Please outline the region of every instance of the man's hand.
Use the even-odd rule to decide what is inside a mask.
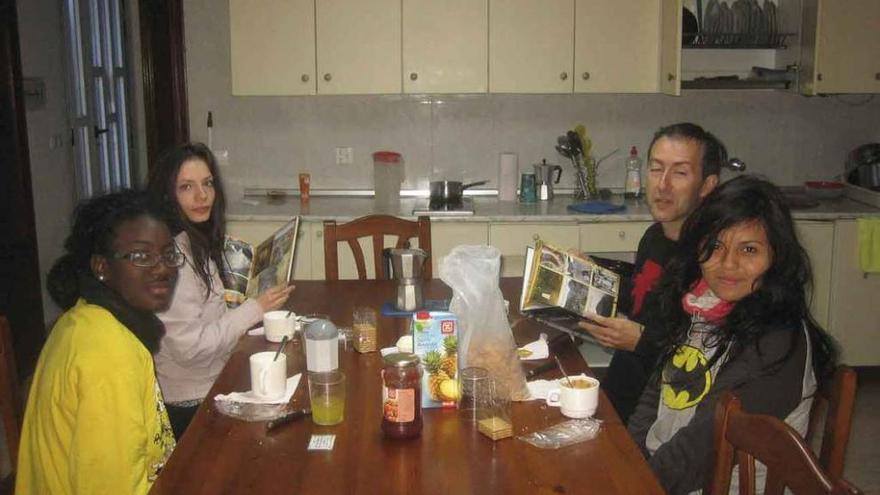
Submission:
[[[597,314],[589,314],[588,317],[593,321],[580,321],[579,326],[587,331],[601,344],[608,347],[630,351],[634,350],[641,337],[643,326],[636,322],[623,318],[616,318],[604,317]]]

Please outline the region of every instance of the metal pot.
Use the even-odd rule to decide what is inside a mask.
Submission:
[[[461,206],[462,202],[463,191],[468,188],[486,184],[489,180],[485,180],[476,182],[465,184],[460,181],[430,181],[430,209],[454,208]]]

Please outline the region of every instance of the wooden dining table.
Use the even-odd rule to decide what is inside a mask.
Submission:
[[[663,494],[663,490],[603,392],[600,396],[596,417],[603,423],[595,439],[557,449],[541,449],[515,438],[565,421],[558,408],[547,406],[542,399],[512,404],[513,438],[494,441],[480,433],[454,409],[423,409],[423,432],[416,439],[394,440],[385,438],[381,430],[382,409],[381,376],[383,360],[378,352],[358,353],[350,346],[340,345],[339,363],[346,378],[345,419],[336,426],[317,426],[307,417],[267,432],[265,421],[250,422],[223,415],[214,404],[214,395],[250,389],[248,355],[278,347],[261,336],[243,335],[223,370],[153,486],[151,494],[505,494]],[[300,281],[287,306],[298,314],[325,314],[340,327],[350,327],[355,307],[379,308],[396,294],[392,281]],[[546,332],[554,343],[551,348],[569,373],[591,372],[571,338],[553,339],[556,332],[520,315],[518,306],[521,278],[505,278],[499,283],[505,298],[509,301],[513,335],[520,346]],[[409,319],[378,315],[378,346],[393,346],[399,337],[409,332]],[[285,347],[289,376],[305,369],[304,347],[300,338]],[[438,279],[424,283],[425,300],[451,298],[451,290]],[[333,450],[306,450],[311,437],[317,434],[335,434]],[[289,405],[293,409],[309,407],[305,374]],[[555,368],[535,378],[552,379],[562,376]],[[522,361],[528,370],[547,361]]]

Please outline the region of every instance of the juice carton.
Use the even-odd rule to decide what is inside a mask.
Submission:
[[[412,321],[413,352],[419,356],[424,369],[422,380],[422,395],[421,400],[423,408],[455,407],[455,402],[458,397],[458,320],[454,314],[446,311],[421,311],[414,314]]]

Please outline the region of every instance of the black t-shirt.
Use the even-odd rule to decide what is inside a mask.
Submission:
[[[663,325],[659,323],[659,304],[656,289],[666,265],[675,253],[677,243],[665,236],[660,223],[654,223],[645,233],[640,241],[636,257],[635,270],[632,279],[625,282],[620,303],[621,312],[627,313],[629,318],[642,324],[646,328],[634,351],[617,350],[614,354],[602,386],[624,423],[632,413],[647,382],[655,366],[664,329]]]

